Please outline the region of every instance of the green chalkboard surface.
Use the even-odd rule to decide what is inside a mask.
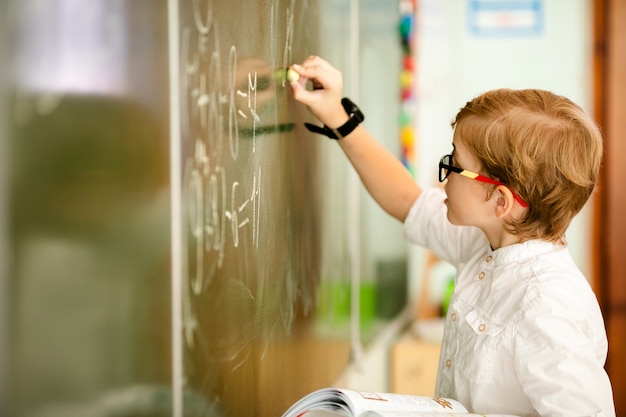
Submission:
[[[6,0],[2,59],[7,75],[2,92],[2,201],[6,206],[2,285],[3,315],[0,414],[13,417],[170,416],[276,416],[308,391],[332,384],[350,361],[349,239],[343,215],[327,216],[333,196],[345,196],[346,171],[333,176],[331,190],[324,155],[326,143],[303,130],[306,110],[292,101],[282,68],[319,50],[320,5],[315,1],[275,0],[216,0],[128,1]]]

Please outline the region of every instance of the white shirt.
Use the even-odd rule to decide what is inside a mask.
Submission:
[[[429,248],[439,257],[458,267],[455,289],[448,309],[438,371],[436,395],[458,399],[474,413],[506,413],[521,416],[615,416],[612,389],[604,367],[608,346],[603,319],[596,297],[586,279],[575,265],[567,248],[544,241],[534,240],[493,250],[485,236],[478,228],[452,225],[447,219],[447,209],[444,203],[445,193],[440,189],[424,190],[411,209],[404,224],[405,236],[411,242]]]

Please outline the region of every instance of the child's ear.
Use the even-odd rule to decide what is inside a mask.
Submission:
[[[494,195],[496,202],[496,216],[499,218],[503,218],[509,214],[513,208],[515,201],[513,194],[509,188],[503,185],[498,185],[495,190]]]

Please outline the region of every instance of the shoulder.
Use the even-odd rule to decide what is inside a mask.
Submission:
[[[567,317],[573,320],[587,321],[589,317],[598,317],[600,309],[597,299],[588,281],[576,265],[566,247],[542,241],[529,241],[494,251],[493,268],[499,273],[496,286],[508,301],[517,305],[513,313],[520,320],[533,320],[542,315],[550,315],[550,317]]]
[[[455,265],[465,262],[479,250],[488,246],[489,244],[484,234],[478,228],[469,226],[459,226],[451,224],[447,217],[447,208],[445,204],[446,195],[443,189],[437,188],[431,188],[423,191],[413,204],[404,223],[404,236],[410,242],[430,249],[439,257]]]
[[[553,249],[530,259],[527,266],[529,270],[529,289],[534,290],[529,292],[529,301],[535,299],[553,302],[556,307],[560,306],[568,310],[584,301],[588,303],[597,304],[597,300],[588,280],[576,265],[568,249],[558,245],[553,245]]]
[[[560,334],[563,340],[586,339],[596,346],[605,344],[606,336],[603,318],[597,298],[590,284],[575,264],[567,248],[555,246],[554,251],[546,252],[531,258],[519,266],[525,272],[520,283],[523,287],[523,294],[521,298],[516,323],[516,331],[520,337],[536,337],[543,333],[546,341]]]

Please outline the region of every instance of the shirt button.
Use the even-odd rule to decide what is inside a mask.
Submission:
[[[452,361],[451,359],[447,359],[445,363],[446,367],[448,367],[448,368],[452,366]]]
[[[479,280],[480,280],[484,279],[486,275],[485,272],[480,272],[478,276]]]
[[[490,255],[486,258],[486,262],[488,263],[492,261],[493,257]]]
[[[450,319],[451,317],[451,319],[453,322],[457,320],[457,316],[456,313],[452,313]]]
[[[486,325],[484,324],[480,324],[478,328],[478,329],[480,332],[484,332],[486,328]]]

